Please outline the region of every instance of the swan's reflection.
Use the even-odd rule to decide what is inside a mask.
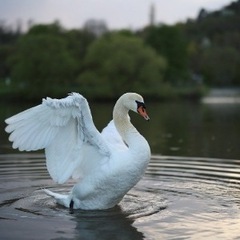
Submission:
[[[103,211],[78,211],[74,212],[73,216],[74,216],[73,220],[76,221],[76,239],[106,240],[111,239],[118,240],[133,240],[131,239],[138,240],[143,239],[143,234],[136,229],[133,225],[134,220],[128,218],[127,214],[123,212],[121,208],[118,206],[112,209]]]

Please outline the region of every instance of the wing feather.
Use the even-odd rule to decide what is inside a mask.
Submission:
[[[109,158],[110,154],[109,148],[103,137],[95,127],[87,100],[82,95],[75,93],[73,93],[64,99],[53,99],[49,98],[43,99],[42,104],[24,111],[5,120],[8,125],[5,130],[10,134],[9,139],[13,144],[13,148],[17,148],[21,151],[31,151],[41,149],[45,149],[48,170],[52,178],[57,182],[62,183],[69,179],[73,175],[73,171],[75,175],[83,175],[79,166],[84,166],[83,161],[86,161],[93,156],[99,160]],[[98,160],[96,160],[94,164],[97,164]],[[80,172],[76,173],[77,168]]]
[[[9,139],[13,144],[13,148],[19,148],[20,151],[31,151],[41,149],[46,147],[49,143],[53,139],[57,132],[57,128],[52,128],[49,122],[49,118],[52,114],[50,109],[42,105],[38,105],[37,107],[33,107],[16,115],[5,120],[8,125],[5,130],[9,133],[11,133]],[[52,129],[50,137],[47,142],[45,136],[50,130],[51,127]]]

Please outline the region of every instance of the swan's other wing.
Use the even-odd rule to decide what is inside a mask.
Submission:
[[[123,140],[116,128],[113,120],[111,120],[106,127],[102,130],[101,134],[109,146],[110,148],[114,148],[120,150],[126,150],[128,148],[126,144]]]
[[[79,94],[73,93],[69,96],[60,100],[48,98],[43,100],[42,104],[24,111],[5,120],[8,125],[5,130],[9,133],[11,133],[9,139],[13,144],[13,148],[17,148],[21,151],[31,151],[45,148],[47,163],[47,167],[50,174],[55,182],[62,183],[68,180],[72,175],[76,168],[80,169],[81,165],[87,165],[88,158],[98,158],[99,160],[109,158],[110,154],[109,148],[101,135],[94,125],[89,107],[86,99]],[[90,164],[94,164],[92,160]],[[82,173],[78,173],[79,177]]]

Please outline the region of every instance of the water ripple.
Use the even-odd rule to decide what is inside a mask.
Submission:
[[[54,184],[46,170],[44,155],[40,154],[18,154],[0,155],[0,227],[1,235],[6,238],[19,237],[18,231],[23,232],[22,239],[26,239],[27,233],[31,236],[37,232],[41,234],[35,239],[55,239],[59,238],[76,239],[81,236],[85,239],[157,239],[161,238],[166,239],[174,238],[183,239],[189,238],[196,239],[206,239],[219,238],[226,239],[227,232],[232,239],[239,238],[240,217],[240,172],[239,168],[240,160],[222,159],[196,158],[153,155],[148,168],[144,177],[123,199],[117,207],[103,211],[89,211],[77,210],[71,215],[67,209],[57,205],[54,200],[43,192],[42,188],[50,188],[55,191],[68,193],[74,183],[70,182],[61,186]],[[14,223],[14,231],[9,231]],[[116,238],[117,232],[121,238]]]
[[[180,178],[191,178],[199,180],[214,180],[228,182],[233,182],[240,183],[240,160],[228,159],[201,158],[187,157],[163,156],[156,156],[155,154],[152,158],[146,173],[153,176],[168,176]]]

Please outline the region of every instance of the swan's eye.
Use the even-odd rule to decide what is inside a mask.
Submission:
[[[136,101],[137,105],[137,111],[145,120],[149,120],[150,119],[146,111],[146,107],[144,103],[142,102],[140,102]]]
[[[137,109],[141,108],[140,107],[144,109],[146,109],[146,107],[144,103],[145,102],[142,102],[136,101],[137,105]]]

